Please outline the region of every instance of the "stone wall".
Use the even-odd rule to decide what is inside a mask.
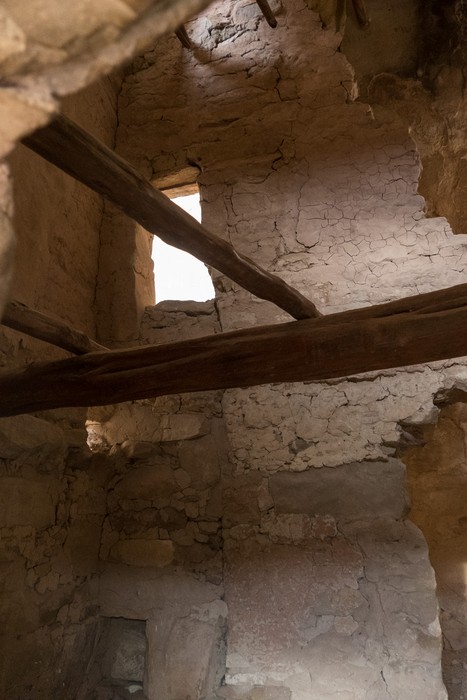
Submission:
[[[154,2],[150,0],[105,0],[97,5],[92,5],[86,0],[78,0],[65,8],[59,0],[2,0],[0,7],[0,62],[2,81],[0,88],[0,158],[5,158],[24,135],[47,123],[59,106],[58,99],[77,92],[118,68],[156,40],[160,36],[177,29],[184,20],[206,5],[208,0],[173,0],[169,3]],[[3,163],[0,169],[0,309],[4,307],[11,282],[15,236],[12,224],[12,204],[11,181],[8,167]]]
[[[404,469],[394,452],[402,436],[400,421],[421,421],[431,409],[434,393],[463,373],[462,364],[450,363],[364,375],[343,381],[259,387],[225,392],[222,404],[230,455],[222,474],[225,602],[228,608],[226,674],[221,694],[227,697],[310,698],[444,698],[440,664],[441,640],[433,575],[422,534],[407,518]],[[198,166],[204,224],[319,303],[324,314],[464,282],[466,261],[465,237],[454,237],[445,218],[425,218],[424,201],[417,192],[421,164],[403,119],[390,110],[356,101],[358,89],[351,66],[339,50],[341,35],[322,29],[318,16],[298,0],[275,6],[280,27],[273,33],[259,16],[255,3],[215,4],[187,27],[195,48],[190,54],[171,39],[143,56],[126,78],[120,95],[118,142],[120,152],[157,179],[191,166]],[[220,326],[225,330],[286,320],[285,315],[270,304],[256,300],[214,271]]]
[[[0,693],[11,700],[46,698],[179,700],[245,699],[264,700],[406,700],[441,700],[447,697],[441,678],[441,639],[434,577],[423,535],[408,518],[405,469],[397,454],[406,432],[431,418],[434,394],[467,374],[458,361],[323,382],[273,386],[168,397],[90,410],[85,434],[83,410],[2,420],[1,566],[5,605]],[[173,35],[139,57],[128,71],[119,94],[118,128],[115,140],[115,82],[92,88],[67,104],[69,113],[125,156],[149,178],[173,177],[187,167],[199,169],[204,224],[316,301],[325,314],[463,282],[467,260],[464,236],[453,237],[446,218],[425,218],[423,198],[417,193],[421,165],[405,120],[382,99],[374,108],[360,101],[353,68],[340,50],[341,34],[323,29],[318,15],[300,0],[274,4],[280,26],[274,32],[266,25],[256,4],[241,0],[235,4],[217,3],[187,27],[195,48],[187,53]],[[93,196],[23,151],[14,154],[21,254],[15,291],[20,298],[112,343],[160,343],[258,324],[285,321],[286,314],[254,298],[214,271],[217,302],[204,304],[168,302],[142,311],[150,296],[148,237]],[[44,353],[40,345],[5,332],[1,339],[4,365],[21,362]],[[441,600],[448,619],[449,660],[462,662],[460,609]],[[449,688],[456,693],[464,681],[453,675]],[[116,636],[128,639],[127,647],[113,646]],[[422,525],[425,516],[414,507],[414,521]]]
[[[109,484],[105,519],[100,543],[101,572],[98,603],[103,617],[143,620],[146,624],[147,648],[144,693],[148,700],[163,698],[213,698],[225,672],[225,640],[226,608],[223,598],[222,475],[225,468],[227,445],[222,418],[222,392],[209,392],[192,395],[175,396],[91,410],[88,421],[89,440],[94,450],[122,455],[120,467]],[[148,310],[143,318],[142,341],[155,344],[219,332],[218,318],[213,302],[164,302]]]
[[[116,469],[117,458],[92,455],[87,446],[84,410],[49,412],[41,417],[23,416],[0,420],[0,513],[2,586],[1,605],[2,626],[0,640],[1,647],[0,696],[15,700],[77,697],[98,630],[97,577],[100,534],[105,516],[107,484]],[[59,318],[94,337],[96,330],[93,308],[99,257],[99,236],[103,207],[102,199],[19,145],[9,160],[14,181],[14,221],[17,235],[16,268],[11,297]],[[116,125],[116,96],[120,82],[108,78],[65,101],[64,108],[67,114],[112,147]],[[4,328],[0,335],[1,366],[23,365],[31,360],[61,358],[67,354],[63,351]]]
[[[467,688],[466,672],[467,656],[466,631],[467,619],[466,582],[466,522],[467,518],[466,503],[466,408],[464,404],[456,404],[442,410],[436,425],[425,425],[419,434],[425,445],[411,448],[404,457],[406,463],[412,503],[410,517],[420,528],[427,540],[431,561],[436,573],[438,598],[440,605],[440,620],[444,641],[443,664],[443,674],[450,700],[461,700],[465,695]]]

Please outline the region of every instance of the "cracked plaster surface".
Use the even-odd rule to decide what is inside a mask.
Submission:
[[[376,303],[464,282],[467,261],[465,236],[454,236],[445,218],[425,218],[423,198],[417,192],[420,170],[419,158],[404,122],[390,111],[355,101],[359,93],[352,68],[339,48],[339,34],[322,31],[318,17],[297,0],[290,0],[277,9],[279,27],[274,33],[256,19],[255,6],[242,1],[233,7],[217,3],[187,27],[195,48],[188,54],[172,40],[139,58],[122,86],[117,146],[122,154],[159,179],[188,166],[198,166],[204,224],[317,302],[324,314]],[[399,421],[419,423],[432,414],[434,395],[466,374],[460,361],[360,376],[343,381],[257,387],[224,392],[223,411],[230,447],[230,464],[223,473],[226,602],[229,606],[225,697],[251,697],[262,688],[269,698],[325,698],[365,699],[446,698],[440,675],[440,637],[433,575],[421,533],[406,520],[403,508],[380,520],[368,505],[366,515],[347,504],[328,503],[328,512],[311,489],[307,513],[297,513],[274,497],[273,480],[280,475],[282,488],[293,493],[294,472],[303,472],[322,483],[330,470],[335,471],[335,488],[346,495],[346,483],[355,462],[376,475],[373,495],[381,489],[390,508],[404,491],[404,470],[392,457],[402,436]],[[214,271],[219,319],[222,331],[289,320],[280,310],[251,296]],[[346,565],[344,551],[352,552],[359,564]],[[307,615],[311,619],[309,633],[300,628]],[[333,558],[332,549],[340,543],[344,549]]]

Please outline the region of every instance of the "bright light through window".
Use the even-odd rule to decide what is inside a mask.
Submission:
[[[154,263],[155,285],[155,293],[156,303],[166,300],[185,300],[204,301],[214,298],[215,294],[213,285],[206,266],[190,254],[168,245],[155,236],[153,237],[152,258]],[[199,221],[201,221],[201,210],[198,192],[196,194],[174,198],[174,202]]]

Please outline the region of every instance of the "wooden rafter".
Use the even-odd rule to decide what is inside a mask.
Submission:
[[[227,276],[254,295],[272,302],[297,319],[316,317],[320,315],[314,304],[278,277],[261,268],[250,259],[238,252],[227,242],[210,232],[163,194],[155,189],[128,163],[91,135],[67,118],[59,116],[48,125],[23,139],[24,144],[55,165],[113,203],[126,214],[150,232],[172,246],[186,251]]]
[[[5,416],[51,408],[98,405],[178,393],[250,386],[264,383],[305,381],[341,377],[364,372],[459,357],[467,355],[467,284],[384,304],[308,320],[254,328],[169,344],[121,351],[100,352],[51,363],[38,363],[20,371],[9,371],[0,374],[0,415]]]
[[[98,351],[103,351],[107,349],[76,329],[69,327],[56,317],[52,317],[37,311],[18,301],[9,301],[3,313],[1,324],[61,348],[78,355]]]

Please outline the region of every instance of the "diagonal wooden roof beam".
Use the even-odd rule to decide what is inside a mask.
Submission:
[[[250,386],[274,382],[312,381],[347,376],[367,371],[398,367],[458,357],[467,356],[467,284],[385,304],[296,322],[252,328],[169,344],[118,351],[99,352],[50,363],[36,363],[22,370],[0,372],[0,416],[61,407],[100,405],[187,392]]]
[[[59,319],[37,311],[18,301],[10,301],[4,310],[0,323],[15,330],[61,348],[75,354],[79,355],[91,352],[104,351],[108,349],[99,344],[80,331],[68,326]]]
[[[238,252],[227,242],[209,231],[167,197],[157,190],[127,162],[76,124],[63,116],[59,116],[48,125],[23,139],[25,145],[111,202],[151,233],[173,246],[186,251],[227,276],[254,295],[273,303],[297,319],[321,316],[314,304],[278,277],[261,268],[250,259]]]

